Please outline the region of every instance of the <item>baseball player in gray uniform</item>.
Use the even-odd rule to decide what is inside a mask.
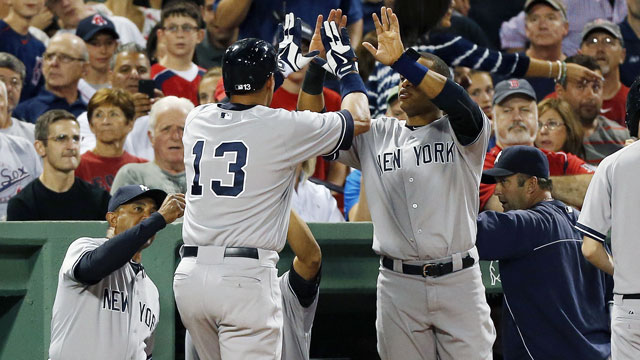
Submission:
[[[399,93],[401,107],[408,115],[406,122],[391,118],[373,119],[370,131],[356,137],[350,150],[339,152],[337,160],[361,170],[374,226],[373,250],[382,257],[377,291],[377,321],[378,349],[381,359],[491,359],[495,331],[490,318],[475,247],[478,192],[485,152],[490,134],[489,120],[462,88],[449,79],[449,68],[435,55],[417,53],[411,50],[405,52],[400,37],[398,20],[391,10],[382,7],[381,21],[374,15],[378,44],[378,49],[367,43],[363,43],[377,60],[396,69],[404,78]],[[304,94],[305,99],[297,104],[310,103],[310,94]]]
[[[317,306],[320,279],[321,251],[310,230],[302,218],[292,210],[291,212],[287,239],[291,248],[295,255],[291,268],[279,278],[280,290],[282,294],[283,314],[283,337],[282,360],[308,360],[311,336],[311,330]],[[185,360],[196,360],[200,359],[191,341],[189,333],[187,332],[185,342]]]
[[[599,165],[589,185],[576,227],[584,235],[582,249],[584,256],[597,267],[614,276],[614,303],[611,316],[611,351],[612,359],[640,359],[640,281],[638,277],[640,273],[640,263],[637,258],[640,253],[640,243],[638,239],[640,232],[640,223],[635,216],[640,202],[640,188],[638,182],[640,175],[640,141],[636,142],[606,157]],[[640,117],[640,77],[632,85],[628,94],[626,119],[627,125],[633,134],[638,134],[638,121]],[[611,238],[611,255],[606,249],[605,241],[609,230]]]
[[[293,112],[269,108],[277,78],[300,69],[312,58],[301,56],[299,42],[301,37],[300,22],[289,13],[285,19],[284,38],[279,46],[280,54],[268,43],[253,38],[239,40],[227,49],[223,58],[223,81],[231,102],[227,104],[210,104],[197,107],[187,116],[183,138],[188,189],[186,196],[187,208],[184,219],[182,259],[174,276],[174,293],[183,324],[189,331],[198,354],[205,359],[280,359],[282,350],[282,299],[275,266],[286,237],[296,165],[306,159],[323,154],[330,155],[350,147],[353,136],[368,130],[370,121],[366,91],[351,58],[332,64],[337,72],[345,74],[341,83],[343,99],[341,112],[332,113]]]
[[[53,310],[49,356],[50,360],[123,359],[144,360],[152,358],[153,334],[159,320],[159,302],[158,291],[140,263],[142,250],[150,245],[158,231],[182,215],[185,203],[183,194],[167,194],[161,190],[151,190],[142,185],[129,185],[119,189],[110,200],[106,217],[109,226],[107,238],[80,238],[74,241],[68,249],[59,273],[58,284]]]

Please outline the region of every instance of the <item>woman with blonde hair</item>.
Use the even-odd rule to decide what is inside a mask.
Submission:
[[[584,135],[582,126],[577,120],[569,103],[563,100],[555,98],[550,98],[542,101],[538,105],[538,132],[535,142],[536,147],[550,151],[556,152],[560,151],[573,154],[583,159],[585,158],[585,152],[583,144],[583,139]]]

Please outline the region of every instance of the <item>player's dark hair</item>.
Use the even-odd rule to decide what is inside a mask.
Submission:
[[[451,80],[452,76],[451,77],[451,72],[447,64],[439,57],[431,53],[423,52],[419,52],[421,58],[428,60],[431,62],[429,69],[434,71],[439,74]]]
[[[142,46],[134,42],[130,42],[125,44],[119,45],[113,55],[110,61],[110,67],[112,71],[115,67],[116,61],[118,54],[125,52],[132,53],[141,53],[147,55],[146,49]]]
[[[0,68],[8,68],[14,72],[18,73],[22,81],[24,81],[26,74],[25,66],[22,61],[13,55],[9,53],[4,52],[0,52]]]
[[[546,178],[536,177],[538,182],[538,185],[541,190],[552,191],[552,180]],[[517,183],[518,187],[522,187],[528,179],[532,178],[533,176],[525,174],[519,173],[517,177]]]
[[[187,1],[178,1],[172,2],[169,5],[162,9],[161,18],[161,22],[160,20],[161,27],[164,27],[166,19],[173,16],[182,16],[189,17],[195,20],[198,28],[204,28],[204,23],[201,16],[200,9],[196,5],[191,2]]]
[[[120,108],[123,112],[126,118],[127,124],[134,120],[135,114],[135,107],[133,98],[126,90],[115,88],[101,88],[91,98],[87,107],[87,115],[89,123],[91,124],[93,115],[97,108],[104,105],[111,105]]]
[[[628,128],[630,132],[630,135],[635,137],[638,136],[639,129],[640,113],[640,77],[637,77],[631,86],[629,92],[627,96],[625,121]]]
[[[589,69],[593,71],[598,71],[602,72],[601,68],[597,62],[593,57],[586,55],[581,54],[577,54],[566,58],[565,61],[567,64],[571,63],[580,65]],[[559,83],[564,87],[566,89],[567,81],[566,76],[563,81]]]
[[[413,46],[416,42],[418,38],[426,34],[431,30],[438,26],[449,9],[452,0],[395,0],[393,9],[398,18],[402,40],[405,47]]]
[[[49,128],[51,124],[61,120],[69,120],[73,121],[78,122],[75,116],[71,113],[65,110],[57,109],[53,109],[55,110],[50,110],[39,116],[36,122],[34,131],[35,139],[42,141],[46,143],[49,136]]]

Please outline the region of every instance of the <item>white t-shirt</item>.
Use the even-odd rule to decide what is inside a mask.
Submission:
[[[29,183],[37,178],[42,172],[42,166],[40,157],[36,153],[33,143],[21,137],[0,133],[0,220],[4,221],[6,218],[7,207],[9,200],[25,187]]]
[[[99,12],[113,22],[117,32],[119,36],[119,43],[122,44],[133,42],[141,46],[146,47],[146,41],[137,27],[132,21],[124,17],[111,15],[112,14],[106,14],[101,11]],[[63,32],[71,33],[75,34],[76,30],[75,27],[71,29],[62,29],[58,30],[58,33]]]
[[[297,190],[293,192],[292,208],[296,211],[305,222],[344,222],[345,220],[342,214],[338,209],[336,200],[325,186],[313,183],[307,180],[299,182]]]
[[[5,134],[24,138],[33,144],[35,140],[34,129],[35,129],[35,125],[26,121],[22,121],[12,117],[11,120],[11,124],[8,128],[0,129],[0,133],[1,132]]]

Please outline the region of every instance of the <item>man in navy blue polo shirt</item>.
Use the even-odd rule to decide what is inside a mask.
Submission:
[[[549,178],[549,167],[547,158],[539,149],[529,146],[512,146],[504,149],[498,156],[494,168],[483,172],[482,182],[497,184],[495,192],[507,213],[488,211],[479,214],[476,244],[481,260],[499,260],[502,285],[504,296],[502,340],[504,359],[607,359],[611,353],[607,303],[605,299],[606,275],[584,259],[581,252],[582,236],[574,227],[580,212],[551,197],[552,184]]]
[[[67,33],[55,35],[51,40],[43,56],[43,72],[45,80],[45,86],[36,96],[19,104],[13,112],[13,116],[28,122],[35,123],[38,117],[47,111],[53,109],[67,110],[77,117],[87,109],[87,104],[83,102],[78,90],[78,82],[87,71],[88,63],[88,54],[86,46],[83,40],[75,35]]]
[[[624,62],[620,69],[620,75],[622,83],[629,88],[636,77],[640,75],[640,36],[637,34],[640,34],[640,1],[636,0],[627,0],[628,14],[624,21],[619,24],[626,50],[626,57]]]

